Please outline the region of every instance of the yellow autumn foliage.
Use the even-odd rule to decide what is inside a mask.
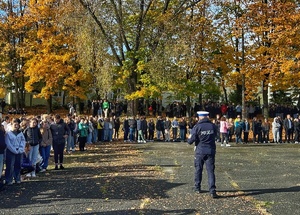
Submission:
[[[72,35],[60,22],[60,10],[63,9],[63,5],[56,5],[54,0],[47,0],[37,2],[35,1],[30,1],[28,13],[26,18],[31,19],[34,26],[39,26],[36,28],[32,27],[26,39],[26,46],[22,51],[22,56],[29,58],[24,66],[25,72],[25,77],[28,77],[28,81],[25,84],[25,89],[30,92],[37,90],[39,93],[35,96],[48,99],[57,92],[62,91],[62,90],[68,92],[70,96],[76,96],[84,99],[88,89],[86,87],[92,80],[87,73],[82,70],[75,68],[77,63],[75,60],[77,54],[74,47],[74,39]]]
[[[6,89],[2,87],[0,87],[0,98],[4,98],[6,94]]]

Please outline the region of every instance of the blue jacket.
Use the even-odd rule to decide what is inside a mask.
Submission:
[[[205,119],[200,120],[192,129],[190,138],[188,139],[188,143],[191,144],[195,143],[196,148],[195,149],[195,153],[198,154],[206,154],[215,155],[216,151],[215,136],[216,138],[217,130],[217,126],[210,122],[208,118],[203,118]]]

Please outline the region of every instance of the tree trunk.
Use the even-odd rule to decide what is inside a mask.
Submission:
[[[246,109],[245,94],[245,74],[242,74],[242,119],[246,119],[247,117]]]
[[[137,89],[136,90],[137,78],[137,73],[133,70],[131,73],[130,77],[128,78],[128,82],[129,94],[130,94],[136,91]],[[135,100],[129,101],[128,106],[128,114],[134,116],[137,114],[138,102],[136,99]],[[135,66],[137,63],[136,61],[136,63]],[[136,66],[135,67],[136,69]]]
[[[138,100],[130,100],[129,102],[128,100],[128,104],[127,111],[128,115],[134,116],[137,115]]]
[[[266,83],[266,81],[263,81],[262,91],[263,107],[263,116],[264,118],[268,118],[269,114],[268,107],[269,100],[268,102],[268,87]]]
[[[203,95],[201,92],[198,96],[198,102],[200,106],[200,109],[203,110],[204,110],[203,103]]]
[[[190,96],[187,96],[186,106],[187,112],[186,113],[186,117],[191,117],[192,116],[191,113],[191,100]]]
[[[222,88],[224,93],[224,99],[226,104],[228,104],[228,97],[226,88],[223,84]]]
[[[19,109],[20,107],[20,98],[19,87],[18,80],[15,76],[14,80],[15,82],[15,97],[16,107],[14,108]]]

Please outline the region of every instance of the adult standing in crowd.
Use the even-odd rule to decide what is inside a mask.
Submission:
[[[259,123],[256,117],[254,117],[252,121],[252,125],[253,137],[253,143],[258,143],[259,139]]]
[[[119,131],[121,122],[120,121],[119,117],[116,117],[115,115],[114,120],[114,133],[113,131],[114,135],[114,140],[118,140],[119,138]]]
[[[93,100],[92,104],[92,108],[93,116],[94,117],[98,115],[98,111],[100,106],[100,104],[97,100]]]
[[[263,143],[267,143],[271,142],[269,140],[269,135],[271,126],[267,118],[265,118],[263,123],[262,124],[262,141]]]
[[[300,125],[299,116],[295,118],[294,121],[294,133],[295,131],[294,141],[295,143],[299,143],[299,137],[300,129]]]
[[[143,130],[145,130],[145,123],[144,123],[145,121],[143,116],[142,116],[138,119],[137,120],[137,130],[138,134],[137,135],[137,139],[138,143],[146,143],[146,139],[145,141]]]
[[[284,127],[283,124],[283,120],[281,116],[277,116],[278,123],[280,124],[279,131],[279,143],[282,143],[283,127]]]
[[[291,117],[289,113],[285,119],[284,118],[283,124],[285,131],[285,141],[286,143],[290,143],[292,138],[293,134],[294,125]]]
[[[109,103],[105,98],[102,104],[102,108],[104,113],[104,118],[108,118],[108,113],[109,107],[110,109]]]
[[[40,129],[42,137],[42,141],[41,141],[39,150],[42,158],[43,158],[42,168],[40,172],[45,172],[48,166],[48,163],[50,156],[51,147],[53,142],[52,133],[50,129],[50,124],[47,120],[43,120],[41,124],[41,128]]]
[[[165,137],[165,141],[168,142],[170,142],[170,136],[171,122],[168,116],[165,118],[164,125]]]
[[[176,115],[173,119],[172,124],[171,122],[172,130],[173,142],[177,141],[178,133],[179,122],[178,121]]]
[[[8,186],[13,184],[13,179],[14,177],[16,183],[19,184],[21,183],[21,167],[23,154],[25,151],[25,146],[26,142],[25,138],[23,134],[20,130],[20,121],[17,119],[13,119],[12,122],[12,130],[7,132],[5,137],[5,141],[7,146],[6,153],[6,163],[5,178],[5,182]]]
[[[129,133],[130,131],[129,136],[130,142],[136,141],[135,140],[135,135],[137,126],[137,122],[134,116],[130,118],[129,121]]]
[[[9,116],[5,116],[3,121],[2,124],[4,128],[5,132],[7,132],[11,130],[10,116],[9,118]]]
[[[88,131],[88,126],[85,122],[85,119],[83,118],[82,117],[78,125],[78,131],[79,135],[78,139],[79,145],[79,149],[80,151],[84,151],[85,149],[85,145],[87,141]]]
[[[128,141],[129,129],[130,129],[128,116],[126,116],[123,122],[123,129],[122,127],[124,134],[124,139],[123,137],[125,143],[126,142]]]
[[[148,140],[151,142],[155,141],[154,140],[155,123],[154,123],[153,119],[150,119],[147,128],[148,126]]]
[[[68,115],[65,120],[66,120],[65,123],[66,123],[68,127],[70,132],[68,136],[67,141],[66,151],[69,155],[70,153],[75,151],[75,145],[74,132],[76,128],[76,124],[74,120],[73,120],[71,115]]]
[[[6,148],[5,137],[5,131],[3,126],[1,124],[0,127],[0,192],[3,189],[2,176],[4,161],[4,153]]]
[[[278,117],[275,117],[273,120],[272,124],[272,128],[273,138],[274,143],[279,143],[280,141],[280,127],[281,127]]]
[[[164,122],[162,117],[160,116],[158,116],[156,122],[156,127],[157,141],[161,141],[161,134],[163,137],[163,141],[165,140],[164,127]]]
[[[194,162],[195,168],[195,177],[194,182],[195,182],[194,186],[195,192],[200,193],[201,191],[202,174],[204,163],[206,166],[208,177],[209,192],[212,198],[219,198],[216,192],[215,177],[215,163],[216,145],[215,140],[217,132],[217,128],[208,118],[209,112],[202,111],[197,112],[199,120],[192,130],[189,136],[188,140],[188,144],[192,144],[195,143],[195,158]]]
[[[104,138],[104,134],[103,129],[104,125],[104,121],[103,117],[99,117],[98,120],[97,126],[98,134],[98,140],[99,142],[103,142]]]
[[[28,157],[31,162],[34,166],[34,171],[31,171],[33,172],[27,174],[26,176],[31,177],[36,177],[36,165],[38,161],[39,151],[39,146],[42,141],[42,135],[40,130],[38,126],[38,122],[37,118],[32,118],[30,121],[29,126],[23,132],[26,140],[30,145],[30,149]]]
[[[58,170],[58,166],[60,166],[60,169],[64,169],[63,163],[65,144],[69,134],[70,133],[69,128],[65,122],[61,119],[60,115],[56,114],[58,115],[55,115],[54,122],[50,127],[52,133],[53,141],[54,158],[55,164],[55,170]]]
[[[232,140],[232,136],[233,136],[235,131],[234,122],[232,118],[229,118],[228,121],[228,129],[227,127],[228,133],[228,141],[231,142],[232,142],[233,138]]]
[[[186,133],[187,127],[187,123],[185,119],[185,117],[181,117],[181,118],[179,122],[179,129],[180,137],[180,141],[183,142],[186,140]]]
[[[242,143],[242,135],[243,123],[242,123],[240,115],[238,115],[234,122],[235,133],[236,139],[236,144],[241,143]]]
[[[243,129],[243,137],[244,143],[246,143],[247,145],[248,141],[249,134],[250,128],[250,122],[249,124],[247,117],[245,120],[244,118],[243,126],[242,131]]]

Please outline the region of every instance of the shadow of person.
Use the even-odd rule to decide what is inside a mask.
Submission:
[[[273,188],[259,189],[235,190],[220,190],[217,192],[221,195],[220,198],[230,198],[242,196],[253,196],[262,194],[273,193],[289,193],[300,192],[300,186],[292,186],[294,187],[280,188]],[[221,194],[222,193],[224,194]]]

